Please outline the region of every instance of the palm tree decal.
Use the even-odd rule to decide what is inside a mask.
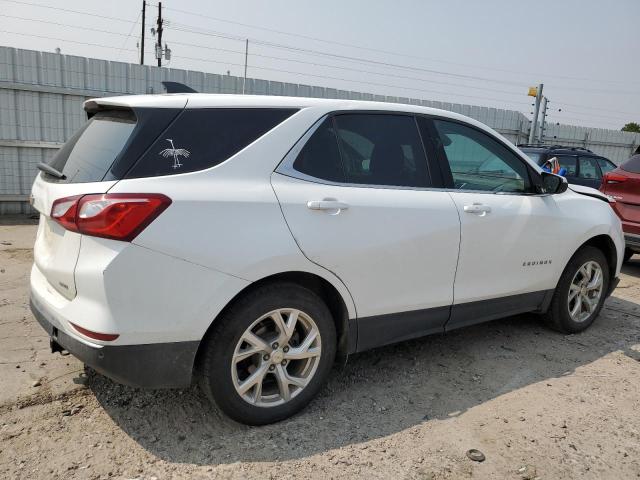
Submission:
[[[166,158],[167,157],[173,157],[174,161],[173,168],[176,169],[182,166],[179,160],[180,155],[186,157],[184,158],[189,158],[190,153],[188,150],[180,148],[181,149],[176,149],[173,143],[173,139],[165,139],[171,144],[171,148],[167,148],[161,151],[159,154]]]

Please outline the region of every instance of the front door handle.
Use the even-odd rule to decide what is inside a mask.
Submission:
[[[345,210],[349,208],[348,204],[337,200],[331,199],[325,199],[323,200],[312,200],[307,202],[307,208],[312,210],[333,211],[339,213],[341,210]]]
[[[483,216],[491,212],[491,207],[480,203],[474,203],[471,205],[464,205],[463,209],[467,213],[478,214],[479,216]]]

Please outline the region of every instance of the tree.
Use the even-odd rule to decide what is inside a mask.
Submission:
[[[630,122],[626,124],[625,124],[623,128],[621,129],[622,131],[631,132],[636,132],[640,133],[640,124],[639,124],[635,122]]]

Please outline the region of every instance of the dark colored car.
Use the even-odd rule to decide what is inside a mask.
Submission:
[[[602,182],[602,178],[604,174],[615,169],[616,165],[609,160],[592,152],[586,148],[557,145],[525,144],[521,144],[517,146],[527,155],[539,165],[541,166],[548,160],[554,157],[558,159],[560,166],[565,168],[566,172],[565,176],[570,184],[575,184],[582,185],[598,189]]]
[[[640,154],[636,154],[624,162],[618,167],[606,173],[600,189],[604,193],[612,197],[615,201],[612,206],[622,222],[626,245],[625,256],[625,262],[635,253],[640,253]]]

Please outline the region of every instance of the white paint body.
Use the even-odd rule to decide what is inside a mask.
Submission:
[[[46,308],[57,327],[87,344],[100,345],[101,341],[89,340],[70,327],[69,321],[93,331],[120,334],[112,344],[123,345],[200,340],[225,305],[252,282],[283,272],[307,272],[321,277],[335,287],[353,318],[424,309],[555,288],[564,267],[581,244],[597,235],[608,235],[617,247],[616,277],[621,267],[624,243],[619,220],[606,202],[570,191],[557,195],[524,196],[425,189],[405,189],[326,185],[274,173],[284,156],[315,122],[329,112],[368,110],[421,113],[466,122],[508,143],[502,136],[480,123],[455,113],[409,105],[297,98],[196,94],[192,95],[134,96],[95,100],[100,103],[127,106],[174,106],[186,103],[186,108],[221,107],[297,107],[301,110],[228,160],[208,170],[166,176],[81,184],[54,184],[37,177],[33,188],[34,204],[41,213],[31,280],[33,300]],[[54,199],[82,193],[161,193],[171,198],[172,204],[131,243],[85,236],[64,230],[49,218]],[[307,202],[332,198],[348,203],[349,208],[338,213],[308,209]],[[486,215],[464,212],[464,206],[479,203],[492,208]],[[552,265],[523,268],[523,261],[553,258]],[[514,152],[538,172],[540,168],[512,146]]]

